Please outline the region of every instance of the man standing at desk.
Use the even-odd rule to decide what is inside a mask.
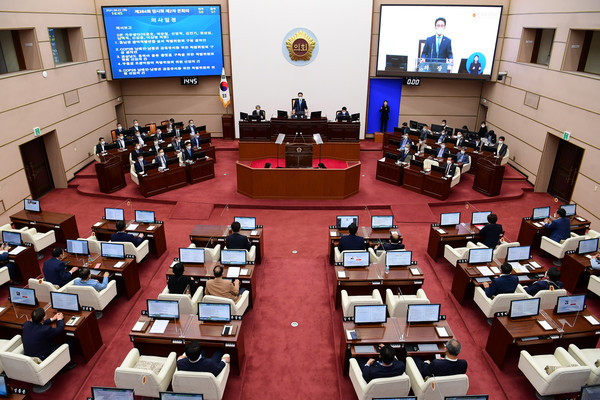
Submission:
[[[349,235],[345,235],[341,237],[337,247],[338,247],[339,251],[352,250],[365,250],[365,242],[363,237],[356,235],[358,228],[355,223],[351,223],[348,227]]]
[[[448,69],[440,71],[429,71],[432,72],[441,72],[443,73],[451,71],[453,56],[451,43],[451,39],[450,39],[444,35],[446,24],[446,18],[440,17],[435,20],[436,34],[427,38],[421,54],[421,62],[431,62],[448,63]]]
[[[308,113],[308,107],[305,99],[303,99],[303,94],[302,92],[298,92],[298,98],[293,101],[292,117],[295,118],[305,118],[307,113]]]
[[[45,280],[61,287],[71,281],[73,273],[79,269],[76,267],[72,267],[70,271],[66,273],[66,264],[62,260],[63,250],[59,247],[55,247],[52,251],[52,257],[44,262],[43,269],[43,274]]]
[[[238,249],[251,250],[251,244],[247,237],[239,233],[240,229],[241,229],[241,225],[238,221],[234,221],[231,225],[232,234],[226,237],[225,244],[227,249]]]
[[[212,357],[208,358],[205,356],[204,351],[197,341],[192,341],[185,346],[185,354],[178,357],[177,364],[177,369],[180,371],[205,372],[211,372],[216,378],[230,360],[229,355],[222,356],[219,351],[215,350]]]
[[[105,145],[106,147],[105,139],[102,137],[99,138],[99,142],[96,146],[96,154],[101,154],[106,152],[106,150]]]
[[[446,376],[458,374],[465,374],[467,370],[467,364],[466,360],[458,359],[458,356],[461,350],[461,345],[459,341],[455,339],[451,339],[445,344],[446,352],[445,358],[441,359],[434,359],[430,361],[423,361],[417,357],[414,358],[415,363],[420,372],[423,377],[442,376]]]
[[[111,235],[111,242],[128,242],[133,243],[136,248],[142,243],[143,239],[143,233],[138,233],[137,237],[132,234],[125,232],[125,228],[126,226],[124,221],[117,221],[116,226],[117,232]]]
[[[519,282],[519,278],[515,275],[511,275],[512,267],[509,262],[504,262],[501,266],[502,275],[494,279],[491,283],[487,282],[483,283],[487,297],[492,298],[496,295],[506,293],[514,293]]]

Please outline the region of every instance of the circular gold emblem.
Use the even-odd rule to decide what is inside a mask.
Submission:
[[[302,31],[298,31],[291,37],[287,39],[286,44],[291,60],[296,61],[300,60],[307,61],[312,57],[312,53],[315,47],[315,40]]]
[[[301,153],[302,152],[302,148],[301,147],[297,147],[296,150],[296,152]]]

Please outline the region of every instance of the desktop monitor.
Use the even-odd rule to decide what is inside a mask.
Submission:
[[[459,224],[460,223],[460,219],[461,213],[459,212],[456,212],[452,213],[442,213],[440,217],[440,226],[454,226]]]
[[[149,318],[160,319],[179,319],[179,301],[167,300],[147,299],[147,310]]]
[[[353,113],[355,114],[351,114],[351,122],[358,122],[360,119],[360,113]]]
[[[135,221],[138,223],[154,223],[155,221],[155,212],[153,211],[139,210],[135,210]]]
[[[509,318],[513,319],[530,317],[539,315],[540,302],[540,298],[532,298],[530,299],[512,300],[510,305],[509,314]]]
[[[582,400],[595,400],[600,399],[600,384],[594,384],[596,385],[591,385],[583,386],[581,392],[579,399]]]
[[[591,238],[593,239],[588,239],[582,240],[579,242],[578,247],[577,254],[581,255],[596,252],[598,249],[599,242],[599,238]]]
[[[482,212],[473,212],[472,215],[472,222],[470,222],[474,225],[487,224],[488,222],[487,218],[491,213],[491,211],[484,211]]]
[[[101,242],[101,256],[109,258],[125,258],[125,251],[124,244],[118,243],[109,243]]]
[[[336,224],[337,228],[346,229],[347,229],[350,224],[354,223],[357,227],[359,222],[359,218],[357,215],[345,216],[339,215],[337,216],[336,217]]]
[[[282,110],[278,110],[277,113],[277,117],[280,118],[288,118],[288,115],[287,111]]]
[[[80,310],[80,306],[77,294],[73,293],[58,292],[50,291],[51,299],[51,304],[53,309],[57,310],[73,312],[77,312]]]
[[[555,314],[566,314],[571,313],[582,312],[585,308],[585,294],[581,294],[577,295],[563,296],[558,297],[556,307]]]
[[[205,261],[205,248],[179,248],[179,262],[187,264],[203,264]]]
[[[210,322],[231,322],[231,308],[229,304],[225,303],[198,303],[198,317],[199,321]]]
[[[398,250],[391,251],[387,251],[385,254],[385,260],[386,266],[394,267],[397,266],[406,266],[411,265],[412,261],[412,251]]]
[[[322,117],[322,112],[320,111],[314,111],[310,113],[310,119],[317,119]]]
[[[491,263],[493,259],[493,254],[494,248],[473,248],[469,250],[468,261],[469,264],[478,264]]]
[[[9,289],[9,294],[10,302],[14,304],[26,305],[31,306],[36,306],[37,304],[35,293],[34,289],[14,287],[10,286]]]
[[[256,218],[254,217],[234,217],[234,222],[239,222],[242,230],[252,230],[256,229]]]
[[[158,400],[203,400],[204,398],[202,394],[193,393],[185,393],[165,392],[160,392],[160,399]]]
[[[115,208],[105,208],[105,218],[106,220],[117,221],[124,221],[124,211],[123,209]]]
[[[370,262],[370,256],[368,251],[347,251],[343,253],[343,266],[352,268],[353,267],[368,267]]]
[[[489,395],[485,394],[487,395],[473,395],[453,396],[447,396],[443,399],[445,400],[487,400],[489,399]]]
[[[532,220],[542,220],[549,217],[550,215],[550,208],[549,206],[547,207],[543,207],[535,208],[533,209]]]
[[[7,243],[14,246],[21,246],[22,242],[21,233],[17,232],[2,231],[2,242]]]
[[[249,114],[244,112],[240,112],[240,121],[248,121],[249,115]]]
[[[92,400],[134,400],[134,390],[132,389],[117,388],[109,387],[92,387]]]
[[[24,209],[27,211],[36,212],[40,212],[41,210],[40,203],[38,200],[28,199],[24,199]]]
[[[567,205],[562,205],[560,208],[564,209],[567,217],[570,216],[575,216],[576,214],[576,204],[569,204]]]
[[[509,262],[525,261],[530,259],[531,247],[529,246],[518,246],[514,247],[509,247],[507,250],[507,254],[506,261]]]
[[[387,318],[387,305],[354,305],[354,324],[377,324],[386,322]]]
[[[221,263],[224,265],[246,265],[246,250],[230,249],[222,249],[221,252]]]
[[[407,311],[407,323],[427,323],[438,322],[440,318],[440,314],[441,304],[409,304]]]
[[[71,254],[80,255],[86,255],[90,254],[89,252],[88,241],[86,240],[77,240],[67,239],[67,252]]]
[[[371,219],[371,228],[374,229],[391,229],[393,226],[393,215],[383,215],[379,216],[372,216]]]

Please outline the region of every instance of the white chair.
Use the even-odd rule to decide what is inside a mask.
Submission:
[[[418,289],[416,294],[412,295],[394,294],[391,289],[386,289],[386,303],[390,317],[406,318],[409,303],[410,304],[430,304],[430,301],[427,297],[423,289]]]
[[[493,318],[496,312],[508,312],[509,310],[511,301],[529,298],[527,294],[519,293],[504,293],[496,295],[493,299],[489,298],[482,287],[476,287],[474,294],[474,301],[485,315],[489,319]]]
[[[346,290],[341,290],[341,303],[344,317],[354,317],[354,306],[359,305],[382,305],[383,301],[380,293],[378,289],[374,289],[371,295],[363,295],[349,296]]]
[[[335,253],[334,260],[336,263],[341,263],[343,262],[343,258],[345,253],[358,252],[363,252],[359,250],[350,250],[340,251],[337,246],[334,249]]]
[[[215,262],[219,261],[220,258],[221,244],[217,244],[214,248],[208,248],[206,247],[204,248],[205,252],[204,257],[205,255],[205,262]],[[196,248],[196,244],[192,243],[187,247],[190,248]]]
[[[81,305],[91,307],[96,311],[96,315],[98,319],[102,317],[102,312],[117,294],[117,288],[116,281],[113,280],[108,282],[107,286],[103,290],[99,291],[90,286],[75,285],[72,281],[67,284],[63,287],[67,293],[77,294]],[[102,279],[99,274],[98,279]]]
[[[0,270],[0,285],[2,285],[10,281],[10,277],[8,267],[1,267]]]
[[[439,166],[439,162],[437,160],[433,159],[425,159],[423,162],[423,169],[426,170],[431,170],[431,166],[433,165],[435,166]]]
[[[172,379],[172,387],[174,392],[181,393],[203,393],[203,400],[221,400],[225,390],[230,370],[230,364],[226,362],[226,365],[216,378],[212,373],[204,372],[193,372],[176,370]],[[229,355],[225,353],[224,357]]]
[[[201,302],[203,297],[203,286],[198,287],[193,296],[189,294],[182,294],[170,293],[167,285],[164,289],[158,296],[158,300],[171,300],[179,302],[179,310],[180,314],[197,314],[198,310],[198,306],[197,304]]]
[[[56,238],[54,230],[51,230],[45,233],[37,232],[36,228],[32,228],[20,231],[23,242],[31,243],[33,246],[35,251],[39,252],[56,242]]]
[[[534,296],[527,294],[524,287],[519,284],[515,292],[525,294],[529,298],[540,298],[540,309],[552,309],[556,306],[558,297],[568,295],[566,289],[562,289],[542,290],[538,291]]]
[[[138,348],[132,348],[120,366],[115,369],[114,378],[116,387],[133,389],[136,396],[154,397],[155,398],[159,397],[159,393],[166,391],[170,383],[176,368],[176,352],[171,352],[168,357],[146,356],[140,355]]]
[[[246,261],[253,261],[254,263],[256,256],[256,246],[252,245],[250,249],[251,250],[245,250],[246,252]],[[227,247],[223,247],[226,249],[227,249]]]
[[[509,249],[507,248],[520,246],[520,242],[502,242],[498,245],[497,245],[493,253],[493,258],[498,259],[502,259],[506,258],[507,253]]]
[[[34,385],[33,390],[36,393],[42,393],[48,390],[51,386],[51,379],[65,367],[70,361],[69,348],[67,344],[62,345],[43,361],[36,358],[24,355],[24,350],[21,335],[15,335],[0,353],[0,362],[3,366],[7,377],[20,381],[30,383]]]
[[[239,299],[236,304],[232,299],[230,299],[218,296],[209,295],[205,295],[202,300],[203,303],[221,303],[230,304],[231,308],[231,314],[235,316],[242,316],[246,311],[248,307],[249,303],[249,298],[250,294],[248,290],[245,290],[241,295]]]
[[[518,366],[540,396],[550,396],[559,394],[579,392],[581,387],[585,384],[590,376],[591,368],[587,366],[581,366],[563,347],[558,347],[553,354],[532,356],[525,350],[521,350]],[[546,370],[546,367],[559,367],[549,374]]]
[[[459,167],[455,168],[455,171],[450,184],[450,187],[453,187],[457,185],[460,181],[461,171]]]
[[[600,348],[592,348],[582,349],[578,348],[575,344],[570,344],[568,349],[568,353],[581,365],[590,367],[591,371],[588,379],[586,383],[588,385],[594,385],[600,383],[600,367],[596,366],[597,361],[600,360]]]
[[[376,263],[381,263],[385,262],[386,256],[386,252],[385,250],[381,250],[375,251],[373,248],[369,247],[368,252],[369,250],[370,258],[370,262],[371,264]]]
[[[11,340],[5,339],[0,339],[0,353],[7,351],[10,347]],[[0,375],[4,370],[0,359]]]
[[[454,248],[449,245],[445,245],[444,250],[444,258],[455,267],[457,266],[458,260],[467,259],[469,250],[472,248],[485,248],[486,246],[480,243],[476,244],[472,243],[473,242],[468,242],[466,247]]]
[[[509,149],[507,149],[506,153],[503,157],[501,161],[500,165],[504,165],[507,164],[507,163],[509,159]]]
[[[585,236],[588,238],[596,238],[600,237],[600,232],[590,229],[589,229]]]
[[[412,389],[418,400],[443,400],[445,396],[461,396],[466,395],[469,387],[469,380],[467,374],[460,374],[438,377],[430,377],[425,381],[416,365],[415,361],[411,357],[407,357],[406,364],[406,374],[409,375]]]
[[[132,181],[137,185],[139,185],[139,178],[137,172],[135,171],[135,167],[134,163],[131,163],[130,168],[130,176]]]
[[[410,388],[410,377],[405,373],[399,376],[373,379],[367,384],[362,375],[362,371],[356,359],[351,358],[349,364],[349,376],[353,385],[354,389],[359,400],[370,400],[374,398],[388,398],[408,395]]]
[[[594,275],[591,275],[589,281],[587,289],[599,296],[600,296],[600,278]]]
[[[95,235],[94,235],[87,238],[78,238],[78,240],[84,240],[88,242],[88,249],[91,255],[92,254],[101,254],[101,245],[102,241],[99,241]]]
[[[30,278],[28,282],[29,288],[34,289],[37,300],[40,302],[50,303],[51,300],[50,295],[51,291],[61,292],[65,292],[65,286],[60,287],[42,279]]]
[[[146,239],[141,242],[139,246],[135,247],[134,243],[128,242],[121,242],[115,241],[110,243],[119,243],[124,245],[125,254],[129,256],[135,256],[136,262],[139,264],[145,257],[149,252],[149,241]]]
[[[471,162],[467,163],[462,165],[461,173],[464,174],[468,172],[470,170],[471,166]]]
[[[581,236],[573,234],[571,234],[571,237],[558,243],[550,239],[546,236],[542,236],[540,245],[540,249],[545,251],[561,261],[567,251],[576,250],[580,241],[586,238],[585,236]]]

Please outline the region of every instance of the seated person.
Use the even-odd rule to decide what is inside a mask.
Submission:
[[[136,162],[140,154],[141,155],[143,156],[143,151],[141,147],[142,146],[137,143],[135,143],[133,148],[130,154],[131,160],[134,164]]]
[[[191,118],[188,122],[188,124],[187,128],[190,132],[191,133],[196,133],[196,128],[193,120]]]
[[[172,118],[173,122],[172,123],[174,127],[174,131],[172,132],[175,137],[181,137],[182,135],[181,126],[179,125],[174,125],[174,121]]]
[[[348,227],[349,235],[343,235],[340,240],[337,246],[340,252],[348,250],[365,250],[365,242],[363,237],[356,235],[358,228],[355,223],[351,223]]]
[[[160,150],[161,149],[160,142],[158,138],[155,138],[152,146],[149,150],[151,152],[155,154],[157,154]]]
[[[79,277],[74,280],[73,283],[74,285],[85,286],[90,286],[97,290],[95,291],[100,291],[106,288],[108,283],[109,272],[104,272],[102,282],[97,281],[99,280],[89,278],[91,277],[90,268],[80,268]]]
[[[407,145],[409,145],[409,148],[412,144],[412,140],[409,137],[408,133],[404,133],[403,136],[402,140],[400,142],[399,150],[404,148]]]
[[[447,161],[445,169],[444,176],[446,178],[452,178],[454,175],[456,171],[456,166],[453,162],[452,158],[450,157],[448,157],[446,161]]]
[[[361,367],[363,379],[368,383],[373,379],[381,378],[394,377],[404,374],[405,370],[406,351],[404,347],[398,348],[398,351],[403,353],[400,361],[396,356],[396,350],[389,344],[378,344],[378,351],[381,357],[377,360],[371,358]]]
[[[401,131],[404,134],[408,134],[410,131],[410,127],[409,129],[408,124],[407,122],[403,122],[402,124]]]
[[[143,147],[146,145],[145,142],[144,137],[145,139],[145,134],[143,134],[138,131],[136,131],[134,138],[133,137],[134,143],[135,143],[141,144],[139,145]]]
[[[144,156],[140,151],[137,155],[137,160],[134,164],[134,168],[137,174],[140,175],[144,175],[147,171],[147,167],[148,163],[144,160]]]
[[[251,244],[249,240],[246,236],[239,233],[241,229],[241,224],[235,220],[231,225],[232,234],[226,237],[225,243],[226,249],[240,249],[251,250]]]
[[[455,339],[451,339],[445,344],[446,352],[445,357],[441,359],[434,359],[430,361],[423,361],[417,357],[413,357],[416,365],[424,379],[428,377],[432,377],[447,376],[459,374],[465,374],[467,370],[467,360],[458,359],[458,356],[461,350],[461,345],[459,341]]]
[[[199,147],[200,147],[200,138],[194,133],[190,133],[190,138],[189,140],[193,148],[195,149]]]
[[[184,147],[185,147],[181,141],[181,137],[174,137],[172,141],[172,146],[177,153],[181,152]]]
[[[127,145],[127,143],[122,132],[121,133],[120,132],[116,141],[117,145],[119,150],[125,150]]]
[[[447,135],[446,129],[443,129],[440,136],[439,136],[437,141],[435,142],[438,144],[444,143],[446,142],[448,138],[448,133]]]
[[[591,257],[590,262],[591,268],[596,270],[599,269],[600,269],[600,253],[598,253]]]
[[[31,357],[37,357],[43,361],[52,354],[55,350],[59,348],[61,344],[54,342],[54,337],[62,333],[65,326],[63,313],[59,312],[51,318],[46,319],[46,314],[44,308],[38,307],[31,312],[31,320],[24,322],[22,338],[24,355]],[[73,368],[77,365],[73,360],[63,369],[68,370]],[[56,328],[50,325],[56,320]]]
[[[215,278],[206,282],[205,291],[205,295],[211,295],[230,299],[237,303],[240,297],[240,295],[244,290],[239,287],[240,283],[238,279],[232,281],[228,279],[223,279],[222,274],[223,276],[224,269],[222,265],[218,264],[214,267],[213,271]]]
[[[474,145],[474,151],[477,152],[481,152],[484,145],[484,142],[478,137],[475,142]]]
[[[62,261],[63,255],[63,250],[59,247],[55,247],[52,251],[52,257],[44,262],[42,272],[45,280],[61,287],[71,281],[73,273],[79,269],[76,267],[72,267],[68,273],[66,270],[66,264]]]
[[[154,140],[158,139],[159,143],[163,143],[165,142],[164,139],[163,134],[161,130],[162,129],[157,128],[155,136],[156,139]]]
[[[416,144],[417,149],[417,153],[423,154],[427,145],[426,141],[423,139],[419,139],[419,141],[417,145]]]
[[[457,163],[468,164],[470,163],[470,158],[468,154],[466,152],[466,147],[462,147],[460,151],[457,155]]]
[[[463,146],[465,141],[464,136],[463,138],[462,132],[458,131],[456,135],[456,142],[454,147],[457,148],[459,148]]]
[[[128,242],[133,243],[136,248],[142,243],[144,236],[142,232],[137,235],[135,235],[125,232],[126,225],[124,221],[117,221],[116,226],[117,232],[111,235],[111,242]]]
[[[100,136],[98,144],[96,145],[96,149],[95,154],[99,154],[107,152],[106,151],[105,145],[106,146],[105,140],[102,136],[101,138]]]
[[[446,147],[445,143],[441,143],[439,148],[436,152],[435,154],[435,158],[440,158],[438,159],[447,158],[450,153],[448,149]]]
[[[412,158],[412,156],[410,144],[406,144],[405,146],[400,153],[398,160],[398,161],[408,163]]]
[[[541,290],[551,290],[551,288],[558,289],[562,289],[563,285],[559,280],[561,274],[559,269],[552,265],[547,271],[544,278],[535,282],[532,284],[524,288],[529,295],[534,296]]]
[[[19,271],[14,261],[10,260],[8,251],[9,251],[10,246],[8,243],[0,244],[0,267],[7,266],[10,278],[13,282],[17,282],[20,280]]]
[[[509,262],[504,262],[501,266],[502,275],[494,279],[490,282],[484,282],[483,285],[484,286],[486,295],[490,298],[492,298],[496,295],[506,293],[514,293],[519,282],[518,276],[511,274],[512,268]]]
[[[382,243],[382,246],[384,251],[396,250],[401,250],[405,248],[405,245],[401,243],[400,235],[396,232],[395,232],[390,235],[389,243]],[[380,245],[378,244],[374,246],[375,251],[376,250],[378,249]]]
[[[177,362],[177,370],[181,371],[204,372],[211,372],[216,378],[230,360],[228,356],[223,357],[217,349],[210,358],[206,357],[203,350],[198,342],[194,340],[189,343],[185,346],[185,354],[178,357]]]
[[[425,140],[427,139],[427,135],[432,133],[427,124],[425,124],[422,129],[419,137],[420,139]]]
[[[481,242],[484,245],[489,248],[494,248],[498,245],[500,240],[504,233],[502,225],[497,224],[497,215],[492,213],[487,216],[487,219],[489,223],[482,228],[479,233],[482,237]]]
[[[124,132],[124,130],[121,123],[117,123],[116,126],[117,127],[115,131],[115,132],[117,135],[117,136],[122,133]]]
[[[160,149],[158,153],[157,157],[155,157],[155,163],[158,164],[159,168],[163,168],[161,169],[167,168],[167,162],[169,158],[164,154],[164,150],[162,149]]]
[[[260,120],[265,120],[265,111],[261,109],[260,105],[256,105],[255,110],[253,110],[252,115],[252,116],[256,117],[260,117]]]
[[[193,161],[194,157],[194,152],[192,148],[192,144],[188,141],[187,140],[185,149],[183,152],[183,160],[186,161],[190,162]]]
[[[557,211],[558,218],[552,221],[548,218],[544,219],[545,227],[550,231],[550,235],[548,235],[548,238],[554,241],[559,243],[563,240],[567,240],[570,236],[570,219],[566,217],[566,212],[563,208],[559,208]]]
[[[198,283],[194,281],[191,277],[183,275],[184,271],[184,263],[178,262],[173,265],[172,270],[174,275],[168,277],[168,285],[169,293],[178,294],[184,294],[187,290],[191,296],[193,296],[198,287]]]
[[[336,119],[337,121],[339,117],[349,117],[350,115],[348,111],[347,112],[347,107],[343,106],[341,110],[341,111],[336,114]]]

